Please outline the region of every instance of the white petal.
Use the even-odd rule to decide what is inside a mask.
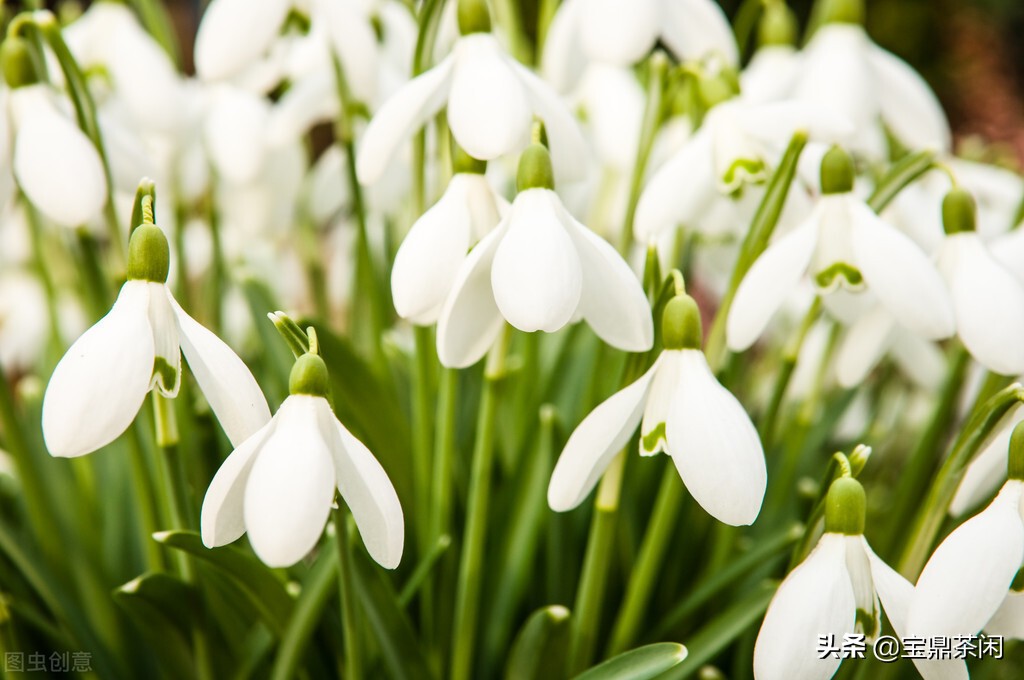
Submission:
[[[508,228],[507,216],[498,227],[474,247],[462,264],[439,316],[437,330],[437,352],[441,364],[450,368],[464,368],[479,361],[495,341],[502,328],[503,320],[494,298],[491,281],[492,265],[497,250]]]
[[[586,177],[589,169],[590,152],[579,125],[568,108],[548,84],[513,59],[506,59],[508,63],[521,81],[528,100],[534,112],[544,123],[550,148],[556,183],[577,181]]]
[[[994,260],[976,234],[959,234],[948,238],[943,250],[943,260],[951,255],[955,258],[949,282],[958,332],[962,341],[973,357],[992,371],[1006,375],[1014,375],[1024,372],[1024,343],[1020,342],[1024,334],[1024,290],[1014,277]]]
[[[582,291],[578,307],[582,316],[602,340],[619,349],[632,352],[648,351],[653,345],[653,325],[651,309],[640,282],[630,267],[611,245],[574,219],[563,207],[559,205],[567,232],[575,245],[582,268]]]
[[[914,586],[901,575],[891,568],[873,552],[866,540],[861,537],[864,551],[867,555],[870,565],[872,579],[883,609],[894,629],[896,635],[901,638],[909,635],[907,627],[907,617],[914,592]],[[914,659],[913,662],[925,680],[968,680],[969,677],[965,662],[957,659],[943,660]]]
[[[314,21],[319,20],[325,25],[334,52],[338,57],[344,70],[347,83],[355,97],[362,101],[372,101],[376,93],[379,57],[377,40],[370,22],[354,3],[340,2],[333,0],[314,0],[313,7],[316,14]]]
[[[815,249],[821,210],[817,208],[806,221],[768,247],[754,263],[738,287],[727,321],[726,334],[728,347],[734,351],[741,351],[751,346],[764,330],[771,318],[803,276],[807,269]]]
[[[872,576],[872,567],[865,547],[865,541],[862,535],[848,535],[843,537],[847,544],[846,551],[846,562],[857,610],[857,623],[855,628],[856,632],[863,632],[868,639],[875,639],[879,633],[881,621],[878,598]]]
[[[334,74],[327,70],[320,70],[296,81],[274,105],[267,122],[266,137],[270,145],[281,146],[300,140],[315,124],[335,119],[339,114],[340,108],[336,94]]]
[[[399,564],[403,553],[404,541],[404,525],[403,512],[396,492],[384,469],[366,446],[352,435],[338,420],[325,400],[320,400],[318,408],[321,428],[335,438],[331,447],[336,475],[337,486],[345,502],[350,508],[365,546],[373,559],[386,569],[395,569]]]
[[[855,616],[855,600],[845,564],[845,544],[842,535],[828,533],[823,535],[810,555],[785,578],[771,602],[759,632],[754,651],[754,672],[756,680],[826,680],[834,675],[841,662],[839,658],[820,659],[816,652],[819,636],[831,635],[840,642],[844,634],[853,631]]]
[[[586,0],[565,0],[559,6],[549,25],[543,46],[542,71],[544,77],[558,91],[563,93],[572,90],[583,71],[587,62],[583,55],[578,35],[580,21],[585,10]]]
[[[201,513],[201,532],[204,545],[209,548],[223,546],[236,540],[246,531],[243,511],[245,490],[253,464],[262,445],[273,431],[277,421],[271,420],[236,447],[223,462],[212,480],[204,498]]]
[[[434,323],[471,244],[472,224],[464,175],[455,175],[439,201],[429,209],[414,223],[395,256],[391,279],[393,302],[398,315],[422,326]]]
[[[711,158],[712,136],[706,127],[683,145],[652,177],[644,189],[638,202],[634,223],[634,234],[639,242],[648,243],[671,230],[681,222],[705,211],[710,200],[717,196]]]
[[[890,129],[903,143],[915,149],[930,148],[949,152],[951,145],[951,132],[941,105],[927,83],[916,71],[905,62],[891,53],[873,44],[865,51],[874,75],[873,86],[877,88],[877,95],[883,118]]]
[[[736,526],[751,524],[758,515],[765,492],[767,475],[764,454],[758,434],[743,407],[731,393],[719,384],[710,370],[702,352],[698,350],[683,350],[678,387],[670,406],[666,431],[669,452],[689,492],[706,511],[720,521]]]
[[[1024,638],[1024,593],[1011,591],[997,612],[985,627],[985,632],[989,635],[1000,635],[1007,638],[1020,640]]]
[[[367,126],[358,149],[357,164],[357,173],[360,183],[366,185],[375,183],[383,174],[401,144],[405,141],[443,106],[447,100],[455,59],[453,54],[426,72],[411,80],[382,105]]]
[[[589,59],[624,66],[632,65],[644,57],[653,46],[658,35],[662,19],[659,4],[669,5],[655,0],[635,0],[627,4],[619,0],[585,0],[580,23],[580,37],[583,50]]]
[[[800,56],[794,47],[778,45],[761,46],[753,56],[750,62],[740,75],[741,83],[741,95],[745,100],[757,103],[776,101],[787,98],[793,90],[799,73]]]
[[[261,170],[266,152],[266,143],[270,117],[270,106],[265,99],[255,94],[233,87],[226,87],[218,91],[204,125],[204,140],[215,168],[224,178],[233,183],[244,184],[253,181]]]
[[[716,55],[732,65],[739,65],[739,55],[732,29],[721,8],[711,0],[678,0],[662,3],[667,12],[660,30],[664,41],[681,60],[700,60],[712,55]]]
[[[111,310],[72,345],[56,367],[45,392],[42,410],[42,426],[45,443],[51,455],[63,457],[79,456],[94,451],[116,439],[132,423],[150,388],[154,354],[153,335],[148,317],[149,289],[144,282],[128,281],[123,287]]]
[[[254,3],[249,0],[213,0],[207,7],[197,30],[194,55],[197,73],[203,80],[217,80],[230,77],[249,65],[269,49],[271,43],[280,31],[291,5],[290,0],[268,0]]]
[[[170,292],[164,283],[147,282],[146,286],[150,289],[149,300],[149,319],[154,339],[154,364],[152,380],[152,386],[168,397],[173,397],[177,394],[180,383],[181,371],[181,353],[179,347],[179,333],[174,312],[169,302]],[[174,372],[169,375],[165,374],[169,370]]]
[[[902,372],[920,387],[926,390],[935,390],[939,388],[945,375],[946,360],[945,356],[936,345],[929,341],[923,339],[906,329],[898,328],[890,351]]]
[[[234,351],[214,334],[190,317],[167,292],[174,312],[180,334],[181,348],[189,367],[206,399],[232,444],[237,447],[267,423],[270,419],[270,411],[264,396],[250,371]]]
[[[549,484],[547,497],[549,506],[556,512],[565,512],[578,506],[592,490],[614,457],[628,443],[640,421],[651,384],[661,362],[660,358],[641,378],[614,394],[599,405],[579,424],[570,437],[556,464]]]
[[[666,450],[666,424],[668,420],[670,406],[681,379],[683,352],[676,350],[664,350],[658,359],[659,367],[653,378],[643,415],[639,447],[641,456],[650,456]]]
[[[510,60],[504,58],[494,37],[488,34],[472,34],[461,39],[456,47],[456,61],[448,104],[448,121],[454,138],[470,156],[485,160],[493,159],[513,150],[527,138],[532,117],[524,87],[512,69]]]
[[[14,176],[30,201],[47,217],[62,226],[78,226],[98,215],[106,199],[107,183],[100,157],[91,142],[72,122],[57,112],[40,86],[15,90],[11,95],[13,105],[19,110],[13,162]]]
[[[286,567],[296,562],[313,549],[322,533],[331,510],[336,476],[332,456],[319,425],[316,401],[323,398],[304,395],[294,395],[287,398],[276,415],[277,425],[263,444],[249,474],[243,501],[245,526],[254,551],[265,564],[272,567]]]
[[[1024,406],[1017,405],[1004,418],[1000,429],[985,445],[968,466],[955,494],[949,510],[951,516],[958,517],[973,509],[993,494],[1007,478],[1008,453],[1011,434],[1016,424],[1024,419]]]
[[[895,329],[895,321],[891,314],[882,305],[878,305],[854,324],[846,334],[841,343],[836,357],[836,372],[839,385],[848,388],[855,387],[863,381],[889,348]]]
[[[932,555],[918,580],[908,618],[908,630],[915,635],[973,635],[982,629],[1003,602],[1010,585],[1024,558],[1024,529],[1019,510],[1022,483],[1008,482],[998,496],[986,509],[957,528],[942,542]]]
[[[525,332],[541,331],[556,332],[569,322],[581,299],[583,275],[579,256],[573,242],[559,218],[560,201],[553,191],[542,189],[529,189],[518,194],[511,208],[507,231],[494,256],[491,277],[494,299],[504,318],[512,325]]]
[[[903,325],[927,339],[940,339],[950,336],[955,330],[953,312],[942,278],[927,256],[904,234],[881,220],[867,205],[852,197],[849,203],[851,214],[851,239],[856,266],[872,291]]]

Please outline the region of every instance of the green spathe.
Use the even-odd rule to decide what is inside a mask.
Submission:
[[[169,247],[166,237],[160,229],[152,224],[142,224],[135,229],[130,238],[128,254],[127,279],[132,280],[141,280],[159,283],[166,283],[169,269]]]
[[[945,195],[942,205],[942,218],[945,232],[950,235],[959,233],[976,231],[976,218],[977,208],[975,200],[971,193],[961,188],[953,188]]]
[[[9,36],[0,45],[0,68],[3,72],[4,79],[8,86],[13,89],[38,83],[38,76],[33,65],[28,43],[25,39],[17,36]]]
[[[468,35],[474,33],[489,33],[491,29],[491,18],[486,2],[482,0],[458,0],[457,13],[458,26],[461,35]]]
[[[1017,423],[1012,432],[1010,440],[1008,456],[1008,479],[1024,481],[1024,421]]]
[[[521,192],[533,188],[554,189],[553,169],[550,154],[546,147],[538,143],[531,143],[520,157],[517,174],[517,190]]]
[[[313,396],[326,397],[328,389],[328,371],[325,363],[321,357],[315,354],[307,353],[297,359],[291,371],[289,378],[289,394],[294,395],[302,394]]]
[[[852,160],[847,152],[838,146],[834,146],[824,155],[821,166],[821,185],[823,194],[833,194],[848,193],[853,190],[854,178],[854,168]]]
[[[866,507],[866,497],[862,485],[855,479],[851,477],[840,477],[831,484],[826,497],[825,520],[825,531],[831,533],[838,533],[848,535],[862,535],[864,530]]]
[[[662,319],[662,329],[663,345],[666,350],[701,349],[702,345],[702,325],[699,307],[694,299],[688,295],[682,294],[674,297],[666,304]]]

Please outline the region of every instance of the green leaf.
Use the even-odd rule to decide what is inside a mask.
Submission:
[[[538,610],[529,617],[518,634],[510,652],[505,674],[506,680],[528,680],[559,677],[563,674],[568,647],[570,611],[562,605],[551,605]]]
[[[598,665],[577,676],[575,680],[645,680],[656,677],[676,667],[687,658],[687,648],[680,644],[664,642],[648,645],[628,651]]]
[[[227,546],[213,549],[206,548],[198,534],[186,531],[166,531],[156,533],[153,537],[158,543],[181,550],[196,556],[227,573],[248,597],[270,629],[276,634],[282,633],[295,608],[295,602],[272,571],[255,558],[245,554],[235,548]]]
[[[189,677],[195,673],[194,660],[190,641],[192,628],[195,622],[193,613],[198,602],[197,594],[192,587],[169,575],[161,573],[150,573],[139,577],[116,589],[113,594],[116,601],[123,607],[151,648],[159,658],[158,666],[166,670],[171,677]]]

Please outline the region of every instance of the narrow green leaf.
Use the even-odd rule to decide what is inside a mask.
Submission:
[[[687,648],[680,644],[664,642],[651,644],[625,652],[594,667],[577,676],[575,680],[646,680],[657,677],[676,667],[686,659],[688,654]]]
[[[568,651],[570,611],[562,605],[551,605],[539,609],[530,616],[518,633],[509,655],[505,676],[506,680],[541,680],[545,678],[562,676]]]
[[[195,671],[193,654],[190,643],[191,629],[193,623],[191,609],[197,598],[195,591],[188,585],[171,576],[161,573],[150,573],[137,578],[114,591],[114,598],[122,606],[157,657],[157,665],[166,671],[172,677],[190,677]]]

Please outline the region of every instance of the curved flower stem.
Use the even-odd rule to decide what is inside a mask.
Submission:
[[[412,77],[418,76],[427,70],[431,59],[445,0],[425,0],[418,18],[419,25],[412,68]],[[423,213],[426,207],[425,161],[426,131],[424,127],[415,134],[413,145],[413,210],[416,217]]]
[[[491,474],[493,466],[498,390],[505,373],[505,358],[511,330],[508,325],[489,353],[485,370],[483,394],[481,398],[469,489],[465,528],[457,588],[450,678],[454,680],[467,680],[473,676],[473,654],[478,627],[480,598]]]
[[[931,151],[921,151],[908,154],[892,165],[880,181],[866,202],[876,213],[880,213],[904,188],[930,170],[937,167],[935,159],[935,153]]]
[[[1019,383],[1014,383],[990,398],[985,404],[964,427],[953,446],[952,451],[939,470],[915,518],[913,527],[900,560],[898,570],[912,582],[916,580],[928,556],[967,466],[1006,413],[1016,405],[1024,402],[1024,387]]]
[[[335,541],[338,552],[338,577],[342,623],[345,645],[345,662],[346,678],[361,679],[361,662],[359,646],[359,631],[356,619],[356,599],[352,579],[352,563],[349,543],[347,539],[345,512],[340,504],[333,511],[333,521],[336,536]]]
[[[668,67],[668,60],[665,54],[658,51],[649,59],[649,79],[647,97],[642,121],[638,148],[631,177],[626,214],[620,235],[619,250],[624,256],[628,256],[632,243],[634,219],[642,187],[644,175],[655,138],[664,115],[665,107],[665,79]]]
[[[760,430],[764,448],[768,451],[774,442],[778,417],[782,401],[796,366],[801,348],[808,333],[820,314],[821,308],[821,296],[816,296],[807,312],[796,334],[783,351],[782,361],[773,388],[770,400],[764,415]]]

